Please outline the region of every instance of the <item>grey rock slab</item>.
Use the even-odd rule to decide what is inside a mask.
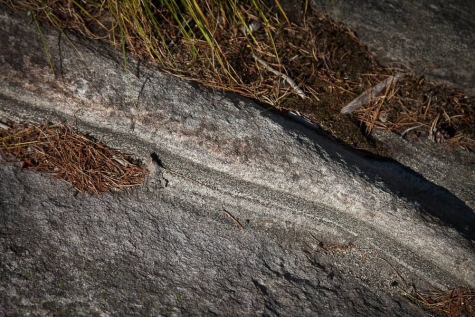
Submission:
[[[123,314],[156,312],[177,314],[202,313],[288,315],[297,310],[308,316],[320,311],[322,316],[380,315],[383,310],[395,315],[420,315],[419,311],[400,299],[388,285],[396,280],[403,284],[394,269],[407,281],[424,279],[439,287],[462,285],[475,286],[475,267],[473,241],[475,237],[475,214],[466,201],[474,201],[468,192],[462,198],[395,161],[364,157],[295,122],[268,111],[245,99],[212,91],[162,73],[130,58],[125,72],[121,56],[99,43],[70,36],[74,48],[55,30],[43,29],[55,72],[50,69],[36,28],[19,17],[3,12],[0,16],[0,37],[6,41],[0,47],[0,115],[8,119],[38,122],[60,118],[72,123],[77,129],[101,139],[111,146],[146,158],[155,152],[165,168],[161,171],[166,181],[154,181],[131,195],[107,195],[101,198],[71,195],[63,184],[51,182],[36,174],[18,172],[11,166],[2,166],[1,208],[4,226],[2,230],[2,297],[10,312],[33,309],[39,313],[69,308],[78,314]],[[350,242],[357,246],[348,256],[331,256],[316,252],[318,245],[310,235],[346,246]],[[246,229],[240,231],[223,212],[223,208],[239,219]],[[333,276],[337,276],[337,284],[329,284]],[[301,250],[310,245],[307,254]]]
[[[406,0],[390,0],[386,1],[370,0],[312,0],[318,9],[327,12],[337,21],[341,21],[348,25],[368,47],[381,63],[393,66],[413,69],[418,74],[423,74],[435,80],[456,85],[475,93],[475,63],[473,57],[475,50],[475,21],[472,16],[475,11],[475,2],[460,0],[449,1],[437,0],[414,1]]]
[[[224,202],[217,197],[195,194],[177,179],[170,178],[170,185],[165,189],[143,188],[129,195],[106,195],[100,198],[87,195],[73,196],[67,185],[42,175],[21,171],[14,165],[0,165],[1,176],[0,193],[3,198],[0,204],[0,312],[6,315],[129,316],[134,315],[191,316],[215,315],[224,316],[288,316],[297,314],[301,316],[380,316],[383,312],[394,316],[424,316],[421,312],[397,295],[370,286],[345,273],[333,263],[335,259],[328,256],[302,252],[303,243],[297,237],[301,235],[300,226],[283,228],[273,231],[258,225],[256,220],[265,218],[258,209],[247,210],[251,220],[242,231],[218,212]],[[226,207],[235,212],[237,206],[228,202]],[[386,268],[383,272],[396,279],[395,274]],[[286,242],[281,237],[285,235],[293,238]]]

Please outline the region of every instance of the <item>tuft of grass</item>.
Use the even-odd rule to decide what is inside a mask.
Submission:
[[[54,68],[52,62],[50,53],[44,37],[43,33],[36,17],[34,13],[31,14],[37,28],[42,41],[45,52],[50,68],[54,75]]]
[[[112,45],[121,51],[124,56],[124,67],[127,68],[126,55],[130,51],[135,57],[152,60],[165,71],[187,79],[196,80],[208,86],[215,88],[235,91],[268,103],[269,99],[262,100],[261,96],[268,93],[260,91],[258,78],[250,83],[242,77],[242,73],[229,59],[231,50],[239,46],[240,51],[269,53],[279,65],[278,49],[274,41],[275,28],[272,21],[267,17],[273,16],[272,9],[266,6],[262,0],[239,1],[235,0],[222,1],[210,0],[169,0],[155,1],[133,0],[64,1],[48,0],[21,0],[8,3],[15,9],[26,10],[30,12],[33,18],[49,23],[60,31],[71,29],[93,38],[107,38]],[[248,28],[253,21],[260,24],[265,36],[258,36]],[[279,2],[275,0],[273,4],[285,21],[278,24],[290,24]],[[265,76],[260,69],[256,68],[261,77]],[[47,48],[44,48],[50,61]]]

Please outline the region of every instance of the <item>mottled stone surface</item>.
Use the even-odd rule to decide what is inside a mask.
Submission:
[[[0,115],[9,119],[38,121],[61,118],[114,147],[137,155],[145,160],[152,152],[157,154],[165,169],[154,169],[160,175],[136,191],[95,197],[74,194],[66,185],[42,175],[19,171],[17,166],[2,164],[0,190],[0,292],[4,314],[73,315],[226,315],[270,315],[373,316],[419,316],[423,314],[404,300],[396,284],[402,287],[425,280],[436,286],[474,285],[475,273],[473,193],[455,185],[455,181],[473,182],[473,175],[461,168],[450,168],[454,174],[446,177],[427,169],[416,172],[396,161],[363,157],[300,124],[263,109],[248,100],[207,90],[164,74],[148,66],[129,60],[129,72],[124,71],[121,56],[96,42],[71,37],[75,49],[56,31],[44,29],[44,34],[51,53],[55,74],[50,71],[36,27],[17,17],[1,12],[0,17],[0,38],[6,39],[0,47]],[[441,159],[432,161],[434,171],[444,170],[448,163]],[[223,209],[240,221],[244,228],[240,230]],[[334,246],[326,253],[316,239]],[[390,142],[396,149],[405,146]]]

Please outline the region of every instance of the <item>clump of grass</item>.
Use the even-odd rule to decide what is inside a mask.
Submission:
[[[138,164],[129,156],[118,151],[108,148],[105,144],[87,137],[76,132],[70,127],[63,124],[50,124],[46,123],[40,126],[33,125],[27,126],[18,125],[7,129],[0,129],[0,151],[5,159],[14,162],[22,162],[22,168],[53,174],[57,177],[65,180],[80,192],[89,192],[97,195],[112,190],[122,190],[142,184],[147,172],[145,165]]]
[[[129,51],[136,57],[153,61],[166,71],[187,79],[196,80],[208,86],[215,88],[235,91],[244,95],[261,100],[263,95],[268,95],[268,90],[262,91],[259,78],[255,78],[252,82],[243,77],[242,72],[236,64],[237,54],[251,56],[250,53],[265,54],[268,62],[279,65],[279,53],[274,41],[275,33],[279,31],[275,26],[289,23],[278,1],[274,2],[273,8],[267,7],[262,0],[239,1],[235,0],[222,1],[208,0],[168,0],[156,1],[128,0],[124,1],[110,0],[92,1],[21,0],[8,3],[15,9],[28,10],[34,19],[48,22],[62,32],[67,29],[75,30],[91,38],[107,38],[114,47],[122,51],[126,68],[126,55]],[[251,31],[250,24],[254,22],[261,26],[259,33]],[[263,77],[265,70],[256,66],[255,70]],[[274,100],[267,98],[263,101],[274,103]],[[251,57],[250,63],[254,62]]]

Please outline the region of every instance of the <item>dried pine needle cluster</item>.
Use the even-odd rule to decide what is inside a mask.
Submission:
[[[442,317],[458,317],[467,316],[465,317],[475,316],[475,290],[473,289],[461,287],[457,287],[446,291],[435,290],[422,292],[418,291],[414,291],[412,295],[410,296],[412,300],[431,312]]]
[[[402,79],[395,85],[391,85],[384,93],[370,101],[363,109],[356,111],[356,115],[359,120],[365,123],[368,132],[375,128],[387,129],[397,133],[403,137],[410,133],[415,137],[425,138],[437,143],[446,143],[456,144],[470,150],[475,150],[475,135],[473,129],[473,124],[475,117],[475,98],[466,94],[461,90],[435,83],[426,83],[423,77],[409,76]]]
[[[80,192],[86,192],[98,194],[113,190],[121,190],[140,185],[147,173],[144,165],[136,164],[129,156],[109,148],[104,144],[77,133],[70,127],[63,124],[44,124],[40,126],[33,125],[27,126],[16,126],[6,129],[0,129],[0,151],[3,155],[4,160],[18,162],[22,162],[22,168],[49,173],[65,180]]]

